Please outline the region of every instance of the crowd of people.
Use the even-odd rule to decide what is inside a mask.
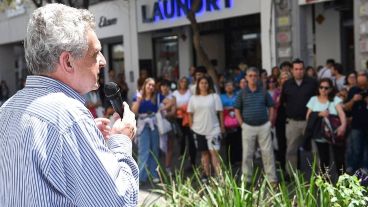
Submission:
[[[368,83],[366,72],[349,71],[344,77],[344,67],[332,59],[327,60],[324,67],[305,66],[302,60],[297,59],[292,62],[284,62],[272,68],[269,76],[266,70],[240,64],[235,68],[232,76],[219,75],[216,82],[209,76],[205,67],[201,66],[189,68],[190,76],[180,78],[176,83],[166,76],[156,79],[150,78],[146,70],[142,70],[137,82],[138,90],[132,100],[132,110],[138,117],[138,133],[137,137],[138,161],[141,183],[147,182],[150,175],[153,182],[160,182],[156,167],[162,151],[164,155],[164,170],[171,176],[173,169],[174,147],[179,151],[181,159],[185,154],[189,163],[185,170],[191,170],[199,165],[196,160],[199,154],[203,171],[202,179],[207,180],[209,176],[220,174],[219,151],[224,148],[225,161],[232,165],[239,165],[250,182],[252,176],[255,154],[260,154],[265,172],[271,182],[279,181],[276,171],[277,167],[283,171],[286,178],[291,175],[292,171],[300,168],[300,150],[311,150],[319,160],[322,173],[334,166],[338,174],[344,172],[353,173],[360,168],[368,168],[368,132],[364,127],[368,122]],[[95,117],[110,117],[113,113],[112,108],[100,97],[104,97],[101,86],[99,92],[93,91],[87,94],[87,106]],[[336,144],[323,137],[322,121],[333,115],[337,116],[341,123],[336,130],[336,137],[344,137]],[[127,100],[128,88],[122,76],[118,80],[110,70],[109,79],[118,81],[122,93],[123,100]],[[161,132],[159,124],[161,117],[171,124],[168,130]],[[179,139],[175,146],[175,137]],[[157,118],[157,113],[163,115]]]
[[[138,80],[138,90],[133,99],[132,110],[138,116],[138,163],[140,171],[140,182],[145,183],[151,175],[152,182],[159,182],[157,167],[161,151],[164,155],[164,166],[167,173],[171,175],[173,168],[172,162],[174,147],[178,149],[180,156],[188,155],[187,171],[199,166],[202,170],[202,180],[207,180],[209,176],[221,174],[219,154],[221,147],[225,152],[225,160],[232,165],[239,165],[249,182],[252,177],[255,154],[260,153],[265,174],[271,182],[277,183],[279,179],[275,169],[280,168],[286,178],[291,175],[293,170],[300,169],[300,150],[311,150],[319,160],[321,172],[330,173],[331,163],[337,170],[337,174],[344,172],[353,173],[360,168],[368,168],[368,145],[367,141],[368,107],[368,82],[367,73],[351,71],[344,77],[342,65],[331,59],[319,71],[311,66],[306,67],[302,60],[297,59],[292,62],[282,62],[279,67],[273,67],[269,76],[265,70],[239,65],[232,77],[219,76],[216,82],[208,75],[205,67],[201,66],[195,67],[190,76],[180,78],[177,83],[164,78],[150,79],[146,71]],[[331,116],[337,116],[339,123],[335,134],[340,140],[334,143],[324,136],[324,128],[321,124]],[[156,119],[164,119],[170,123],[169,129],[162,131],[160,124],[162,121]],[[195,162],[198,154],[200,156],[201,164]],[[173,141],[176,136],[179,140],[176,146]],[[159,112],[162,116],[158,117]]]
[[[3,80],[0,85],[0,99],[7,100],[0,108],[0,167],[0,206],[24,206],[28,205],[43,206],[134,206],[138,204],[139,183],[146,183],[151,177],[153,182],[159,182],[158,164],[160,151],[165,153],[164,165],[168,175],[173,169],[173,154],[175,147],[179,147],[182,160],[189,158],[189,168],[200,166],[204,183],[211,176],[221,175],[219,151],[225,147],[225,160],[233,165],[240,164],[242,172],[248,181],[252,178],[255,154],[260,151],[265,174],[271,183],[277,184],[279,178],[276,169],[284,170],[286,177],[300,168],[300,150],[310,150],[318,156],[320,173],[328,173],[332,159],[339,175],[343,172],[352,173],[359,169],[368,169],[368,74],[364,71],[350,71],[344,76],[343,66],[331,59],[326,61],[326,66],[316,70],[312,67],[306,67],[300,59],[281,63],[279,67],[273,67],[269,76],[266,70],[240,64],[234,71],[234,77],[217,76],[203,66],[191,67],[191,77],[181,77],[177,84],[167,76],[157,79],[151,78],[146,71],[142,71],[138,80],[138,87],[130,107],[124,102],[124,116],[113,120],[95,117],[102,116],[109,117],[113,112],[112,108],[97,109],[105,104],[103,89],[96,92],[91,91],[103,88],[103,79],[98,80],[98,75],[106,65],[106,60],[101,52],[102,48],[95,32],[95,18],[89,11],[73,8],[60,4],[48,4],[35,10],[30,18],[24,43],[27,66],[32,75],[27,76],[24,87],[9,99],[9,89]],[[118,83],[123,100],[127,100],[128,88],[122,73],[115,78],[115,71],[109,70],[109,79]],[[138,166],[132,154],[132,144],[136,140],[138,148]],[[180,138],[179,146],[174,144],[174,137]],[[200,154],[201,164],[195,162]]]

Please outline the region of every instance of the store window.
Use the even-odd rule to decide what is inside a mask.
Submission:
[[[241,63],[239,62],[243,62],[251,66],[255,66],[260,67],[261,65],[261,50],[260,37],[260,33],[256,32],[244,31],[239,30],[237,31],[233,31],[231,34],[230,38],[231,43],[231,47],[229,47],[230,53],[229,58],[229,62],[234,65]]]
[[[114,70],[116,74],[123,73],[121,74],[125,74],[124,61],[124,51],[123,44],[121,43],[116,43],[112,44],[109,44],[109,53],[110,55],[109,68]]]
[[[163,37],[155,38],[153,39],[154,51],[154,56],[155,70],[156,74],[153,74],[157,77],[167,76],[169,79],[173,80],[177,80],[178,78],[178,60],[179,62],[178,53],[178,36],[165,36],[167,37]]]

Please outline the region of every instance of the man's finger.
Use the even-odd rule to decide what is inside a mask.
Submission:
[[[110,124],[110,120],[106,118],[97,118],[96,117],[95,122],[100,122],[105,125],[106,125]]]

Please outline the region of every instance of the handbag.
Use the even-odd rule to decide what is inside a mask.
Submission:
[[[329,143],[332,144],[336,144],[338,145],[343,143],[344,141],[344,136],[338,136],[337,134],[337,130],[341,125],[341,121],[339,117],[340,116],[329,114],[328,117],[324,117],[322,120],[321,125],[321,134],[324,139]],[[329,103],[327,111],[330,105]]]
[[[155,115],[156,117],[158,130],[160,135],[161,135],[165,134],[171,131],[172,129],[170,122],[165,118],[162,115],[161,111],[158,111]]]
[[[157,127],[160,135],[166,134],[167,133],[171,131],[172,129],[171,123],[162,115],[162,111],[158,110],[155,115],[157,123]],[[159,100],[159,96],[157,99],[157,104],[159,108],[160,103]]]
[[[177,112],[176,114],[178,118],[182,118],[182,122],[181,125],[185,127],[188,126],[189,126],[189,113],[188,115],[187,110],[188,104],[184,104],[186,105],[183,105],[178,108],[177,107]]]
[[[224,109],[223,114],[224,112],[224,124],[225,128],[235,128],[239,127],[239,124],[237,119],[236,118],[235,114],[234,109]]]

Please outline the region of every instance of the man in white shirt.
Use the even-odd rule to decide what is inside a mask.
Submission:
[[[207,70],[206,67],[202,66],[199,66],[195,68],[194,76],[195,80],[194,83],[192,83],[189,87],[191,94],[196,94],[195,91],[196,87],[196,83],[198,79],[199,79],[205,75],[207,74]]]
[[[326,62],[326,63],[325,67],[321,69],[318,73],[318,79],[327,78],[332,78],[331,69],[335,63],[334,59],[328,59]]]
[[[342,75],[343,71],[343,66],[341,64],[337,63],[335,63],[331,69],[331,73],[333,77],[333,81],[334,85],[338,91],[339,91],[344,88],[345,82],[345,77],[346,76]]]

